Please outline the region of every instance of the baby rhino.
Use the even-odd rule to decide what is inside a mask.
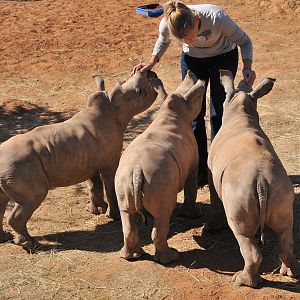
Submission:
[[[157,91],[163,85],[154,72],[138,72],[121,85],[117,86],[109,96],[104,90],[104,84],[100,77],[96,77],[99,91],[91,95],[87,102],[87,107],[65,122],[38,127],[27,133],[15,136],[0,145],[0,243],[8,239],[9,235],[3,231],[2,223],[6,205],[11,198],[16,204],[8,218],[8,222],[15,232],[15,243],[27,248],[33,248],[34,241],[27,231],[27,221],[45,198],[49,189],[76,184],[90,179],[94,183],[101,175],[106,189],[108,201],[108,208],[103,199],[92,195],[96,192],[92,184],[89,185],[92,201],[89,207],[91,211],[99,206],[108,211],[108,215],[113,218],[119,218],[119,211],[114,186],[114,177],[121,153],[124,132],[130,119],[136,114],[145,110],[153,103],[157,96]]]
[[[182,213],[189,217],[195,217],[201,215],[201,211],[196,207],[198,153],[197,146],[192,130],[192,122],[201,109],[201,100],[205,89],[204,82],[198,80],[190,71],[184,80],[174,93],[170,94],[163,103],[156,117],[150,126],[128,146],[121,157],[115,180],[116,193],[121,216],[124,238],[124,246],[121,251],[121,257],[128,259],[141,257],[143,251],[140,245],[137,227],[135,223],[135,213],[141,214],[144,207],[154,218],[154,227],[152,233],[152,237],[156,250],[154,259],[163,264],[176,260],[179,256],[178,251],[168,246],[167,239],[170,217],[177,201],[177,193],[184,189],[185,198]]]
[[[224,110],[222,126],[211,145],[208,162],[212,177],[210,181],[211,200],[213,205],[218,211],[213,220],[220,223],[222,216],[222,207],[217,203],[221,199],[224,207],[228,223],[238,242],[245,264],[243,270],[235,274],[233,278],[236,284],[254,287],[262,280],[259,274],[259,267],[262,260],[262,256],[254,238],[259,226],[261,231],[261,237],[263,242],[263,228],[265,223],[278,234],[279,248],[279,255],[282,262],[280,273],[294,277],[300,276],[300,264],[296,259],[293,253],[293,240],[292,236],[293,222],[293,206],[294,198],[293,187],[282,164],[268,138],[260,126],[257,110],[257,100],[270,92],[276,79],[267,78],[262,81],[259,86],[252,91],[250,87],[241,82],[238,88],[239,92],[235,92],[231,71],[221,70],[221,81],[225,89],[227,97],[224,103]]]

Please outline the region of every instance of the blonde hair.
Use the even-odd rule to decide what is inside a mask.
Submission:
[[[170,1],[165,4],[164,9],[164,16],[167,22],[167,25],[172,35],[179,39],[183,39],[194,27],[194,14],[192,10],[186,6],[183,2],[177,1]]]

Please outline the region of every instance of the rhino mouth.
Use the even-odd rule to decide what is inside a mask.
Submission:
[[[156,73],[154,71],[148,70],[147,71],[147,78],[157,78],[158,77]]]

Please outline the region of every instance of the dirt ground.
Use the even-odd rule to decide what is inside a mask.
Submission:
[[[214,233],[203,233],[203,219],[189,220],[180,218],[175,208],[170,227],[169,244],[181,251],[181,260],[166,267],[153,262],[154,248],[150,240],[151,225],[140,225],[140,233],[144,249],[148,254],[141,260],[130,262],[120,259],[118,254],[123,242],[120,221],[114,222],[103,216],[94,216],[85,211],[88,195],[84,185],[78,185],[52,190],[39,209],[35,212],[28,225],[30,233],[38,238],[43,247],[33,254],[29,254],[19,247],[11,243],[0,244],[0,299],[265,299],[300,299],[300,286],[298,280],[281,276],[278,272],[279,263],[276,236],[266,229],[266,244],[261,248],[264,258],[260,269],[265,282],[256,289],[234,287],[231,281],[232,275],[243,267],[243,262],[238,246],[231,232],[227,230]],[[132,66],[141,61],[149,59],[156,38],[160,18],[149,18],[135,13],[135,7],[152,1],[108,0],[64,1],[60,0],[0,1],[0,142],[39,125],[62,121],[85,107],[87,96],[96,89],[90,75],[97,73],[103,75],[108,91],[120,80],[128,78]],[[300,43],[299,0],[267,0],[217,0],[212,3],[222,6],[229,14],[252,38],[254,45],[254,67],[258,80],[266,76],[277,78],[275,86],[269,95],[260,100],[258,107],[262,126],[267,133],[293,182],[295,189],[294,251],[300,259],[300,106]],[[169,92],[180,82],[179,59],[180,45],[175,41],[155,69]],[[129,125],[124,138],[124,147],[148,126],[159,106],[156,102],[148,111],[136,117]],[[206,208],[209,197],[208,188],[198,189],[198,200]],[[178,207],[182,201],[181,192],[178,196]],[[14,204],[10,203],[5,217]],[[240,71],[236,80],[241,78]]]

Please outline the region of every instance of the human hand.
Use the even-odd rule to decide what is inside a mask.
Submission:
[[[153,63],[139,63],[139,64],[133,67],[131,74],[131,76],[136,73],[136,72],[140,70],[142,72],[143,72],[147,70],[151,70],[153,67],[154,66]]]
[[[256,78],[256,74],[255,71],[254,71],[250,68],[244,68],[242,72],[243,73],[243,77],[249,86],[252,86]]]

